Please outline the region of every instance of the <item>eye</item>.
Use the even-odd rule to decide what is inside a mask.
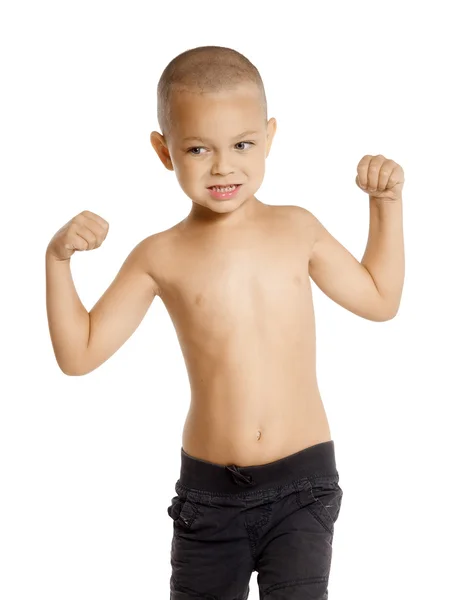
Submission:
[[[194,147],[189,149],[188,148],[187,152],[192,154],[195,155],[201,155],[198,153],[194,153],[191,151],[200,149],[203,147]]]
[[[243,142],[238,142],[236,145],[236,146],[240,144],[250,144],[251,146],[254,145],[254,142],[248,141],[241,141]]]
[[[192,147],[187,150],[188,153],[190,153],[195,156],[200,156],[201,154],[202,153],[196,152],[193,151],[204,149],[204,147]],[[253,146],[255,145],[254,142],[248,141],[241,141],[243,142],[239,142],[234,146],[238,146],[240,144],[250,144],[248,145]],[[245,148],[238,148],[238,150],[245,150]]]

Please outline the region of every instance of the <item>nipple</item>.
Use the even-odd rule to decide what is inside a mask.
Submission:
[[[257,433],[257,440],[259,441],[261,437],[261,431],[258,430]]]

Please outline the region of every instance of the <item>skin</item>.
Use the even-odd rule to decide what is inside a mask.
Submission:
[[[219,93],[197,93],[182,91],[175,94],[172,101],[173,126],[167,139],[156,131],[152,132],[150,140],[165,168],[174,171],[180,186],[193,203],[191,211],[184,222],[186,226],[197,225],[233,228],[240,225],[245,226],[267,206],[257,200],[254,195],[263,182],[265,171],[265,160],[268,156],[276,129],[276,120],[272,117],[266,124],[259,100],[259,91],[255,85],[242,85],[232,90]],[[243,183],[238,197],[231,201],[218,201],[210,196],[207,187],[214,185],[225,185],[231,183]],[[238,137],[239,134],[250,130],[257,133]],[[184,138],[193,136],[199,139],[184,142]]]
[[[312,240],[306,226],[302,240],[284,208],[264,204],[254,197],[264,178],[265,164],[276,129],[276,119],[265,122],[256,87],[242,86],[235,90],[210,94],[179,93],[174,100],[175,125],[168,140],[157,132],[151,134],[152,145],[166,168],[174,171],[181,187],[193,202],[189,216],[170,233],[170,250],[163,270],[170,283],[161,287],[161,297],[178,331],[191,385],[191,404],[183,432],[183,448],[188,454],[221,464],[263,464],[290,454],[310,445],[332,439],[316,382],[314,362],[315,342],[311,296],[307,270],[307,259]],[[206,188],[214,183],[244,183],[236,199],[221,201],[213,199]],[[240,138],[235,136],[247,130],[258,132]],[[188,136],[199,136],[196,140],[182,142]],[[252,141],[254,146],[241,142]]]
[[[174,100],[175,125],[167,139],[158,132],[151,132],[151,143],[165,167],[174,171],[182,189],[193,202],[189,216],[169,229],[149,236],[133,249],[112,284],[89,313],[89,342],[82,358],[70,374],[82,375],[95,369],[121,347],[138,326],[157,294],[161,298],[175,326],[190,382],[191,401],[183,432],[182,447],[191,456],[219,464],[256,465],[271,462],[332,438],[316,377],[316,335],[310,278],[333,300],[356,315],[375,321],[391,320],[398,308],[404,272],[401,201],[387,204],[371,197],[371,224],[365,267],[331,235],[311,212],[297,205],[267,205],[254,197],[263,180],[266,161],[276,129],[275,118],[265,122],[256,88],[242,86],[234,90],[200,95],[185,91]],[[206,187],[221,182],[244,184],[236,198],[225,201],[212,199]],[[362,179],[378,176],[366,159],[364,170],[357,169]],[[185,136],[199,136],[204,139],[183,144]],[[256,130],[257,134],[235,138],[245,130]],[[241,145],[239,141],[255,141],[255,146]],[[381,165],[381,158],[374,157],[374,164]]]

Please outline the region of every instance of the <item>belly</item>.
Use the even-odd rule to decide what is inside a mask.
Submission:
[[[221,365],[202,369],[198,361],[195,370],[198,378],[190,370],[191,386],[191,403],[183,433],[183,450],[192,456],[218,464],[235,464],[240,466],[259,465],[274,461],[331,438],[328,422],[317,384],[311,352],[303,354],[291,351],[285,347],[285,352],[279,352],[276,357],[260,351],[254,356],[236,350],[239,361],[222,360]]]
[[[275,413],[273,418],[240,418],[222,409],[225,418],[216,418],[221,411],[200,412],[193,407],[189,412],[183,432],[183,448],[186,453],[197,458],[222,465],[234,464],[240,466],[260,465],[275,461],[300,451],[305,448],[331,439],[327,418],[321,402],[317,400],[309,410],[290,410],[288,419],[286,417],[287,411],[282,407],[280,412],[285,416]]]

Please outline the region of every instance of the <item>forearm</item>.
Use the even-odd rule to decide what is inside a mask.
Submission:
[[[370,214],[370,220],[368,241],[364,255],[360,263],[365,267],[372,277],[380,295],[384,299],[392,314],[396,314],[400,304],[404,281],[405,271],[404,239],[403,232],[403,212],[402,199],[391,201],[377,199],[369,196]]]
[[[81,302],[74,285],[70,268],[70,259],[61,262],[47,252],[45,257],[46,263],[46,301],[47,313],[50,335],[57,363],[63,372],[70,375],[75,372],[80,361],[86,350],[89,336],[89,314]]]

